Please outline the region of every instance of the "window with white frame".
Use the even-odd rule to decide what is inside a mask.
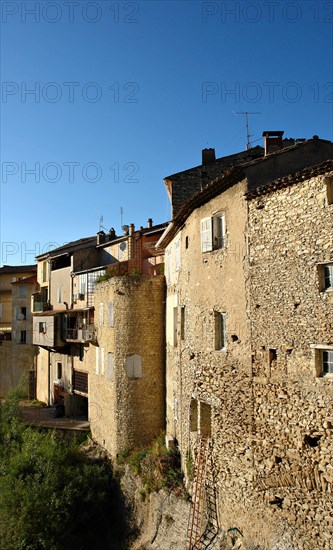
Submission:
[[[226,325],[227,319],[227,314],[219,312],[215,312],[215,350],[225,350],[227,345],[227,329]]]
[[[113,327],[114,325],[114,303],[115,302],[112,301],[108,302],[108,325],[109,327]]]
[[[128,378],[136,379],[141,378],[142,378],[142,358],[140,355],[136,354],[132,354],[126,358],[126,374]]]
[[[175,269],[177,272],[180,268],[180,239],[179,237],[175,243]]]
[[[109,380],[113,380],[113,376],[114,376],[113,372],[114,368],[114,356],[113,352],[109,352],[108,355],[108,369],[107,376]]]
[[[224,212],[219,212],[213,215],[215,216],[205,218],[201,220],[201,248],[202,252],[206,252],[218,249],[224,248],[226,243],[226,233],[225,216]]]
[[[100,355],[100,351],[99,347],[96,347],[96,355],[95,368],[95,372],[98,376],[99,372]]]

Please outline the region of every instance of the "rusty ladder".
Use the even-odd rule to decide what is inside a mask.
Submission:
[[[209,439],[206,437],[202,437],[198,439],[198,448],[197,465],[191,506],[188,527],[188,550],[200,550],[201,546],[200,542],[202,534],[202,529],[203,517],[205,510],[206,488],[206,470],[209,447]]]

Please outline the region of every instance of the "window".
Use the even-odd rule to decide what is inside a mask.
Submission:
[[[47,282],[48,280],[48,262],[46,261],[44,261],[42,265],[42,282]]]
[[[20,286],[19,289],[19,297],[21,298],[25,298],[27,295],[26,287],[24,286]]]
[[[109,352],[108,355],[108,371],[107,376],[109,380],[113,380],[113,374],[114,364],[113,366],[114,360],[114,354],[111,352]]]
[[[101,348],[100,352],[101,362],[101,375],[104,375],[105,371],[105,364],[104,359],[105,357],[104,348]]]
[[[329,375],[333,375],[333,351],[327,350],[322,350],[322,375],[324,376]]]
[[[134,354],[129,356],[126,359],[126,373],[128,378],[139,379],[137,378],[142,378],[142,359],[140,355]]]
[[[277,359],[277,350],[273,348],[269,349],[269,366],[271,367],[276,365]]]
[[[227,317],[225,313],[215,312],[215,349],[218,350],[224,350],[226,347],[227,343],[226,320]]]
[[[185,306],[182,306],[181,309],[181,319],[180,336],[181,340],[184,340],[185,338]]]
[[[175,244],[175,270],[178,271],[180,267],[180,239],[178,239]]]
[[[61,283],[57,283],[57,302],[58,304],[62,304],[63,302],[63,285]]]
[[[26,320],[27,318],[27,308],[25,307],[20,307],[22,308],[18,308],[17,313],[17,320]]]
[[[324,266],[324,286],[325,290],[329,290],[327,289],[333,290],[333,264],[329,264]]]
[[[83,294],[84,295],[86,294],[87,286],[87,274],[85,273],[78,276],[78,290],[79,294]]]
[[[57,362],[57,378],[59,381],[62,377],[62,364],[61,362]]]
[[[23,330],[22,332],[21,330],[20,337],[20,343],[22,344],[26,344],[27,342],[27,331]]]
[[[189,238],[187,235],[185,238],[185,248],[188,249],[189,245]]]
[[[213,217],[205,218],[201,220],[201,248],[202,252],[206,252],[226,247],[225,246],[226,231],[225,224],[225,215],[222,211],[214,215]]]
[[[101,303],[99,305],[99,322],[101,326],[103,325],[104,321],[104,305],[105,304]]]
[[[326,183],[327,201],[328,205],[333,204],[333,176],[328,176],[324,178],[325,185]]]
[[[46,322],[39,322],[39,333],[46,334],[47,329],[46,328]]]
[[[115,302],[112,301],[108,302],[108,325],[109,327],[113,327],[114,325],[114,303]]]

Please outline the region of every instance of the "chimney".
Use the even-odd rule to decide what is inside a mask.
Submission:
[[[109,231],[109,237],[110,239],[114,239],[116,237],[116,233],[114,228],[112,227]]]
[[[152,218],[149,218],[147,223],[147,227],[150,228],[152,228],[153,224],[153,222]]]
[[[264,142],[265,152],[265,156],[269,154],[279,150],[282,149],[282,138],[284,131],[265,131],[263,132]]]
[[[215,155],[215,149],[213,148],[206,148],[202,150],[202,165],[204,165],[212,163],[216,160]]]
[[[122,226],[122,230],[123,236],[127,236],[129,233],[129,226],[126,224]]]
[[[103,230],[102,230],[97,233],[97,245],[99,245],[105,242],[105,234]]]
[[[134,234],[135,228],[135,226],[132,222],[129,227],[129,235],[133,236],[132,235]]]

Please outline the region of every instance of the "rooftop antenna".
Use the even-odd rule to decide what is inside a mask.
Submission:
[[[99,227],[99,231],[100,231],[107,229],[103,226],[104,218],[103,220],[103,215],[101,215],[100,218]]]
[[[248,115],[257,115],[262,113],[260,112],[246,112],[248,111],[242,112],[235,112],[233,111],[234,114],[239,115],[245,115],[246,125],[246,133],[247,139],[246,150],[248,150],[252,148],[251,142],[250,139],[252,137],[250,133],[249,132]]]
[[[123,208],[121,205],[120,210],[121,226],[122,228],[123,224]]]

